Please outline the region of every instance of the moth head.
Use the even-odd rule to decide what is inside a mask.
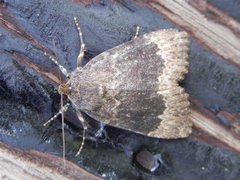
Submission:
[[[58,90],[59,94],[63,94],[67,96],[71,93],[71,87],[69,82],[65,83],[63,83],[59,85]]]

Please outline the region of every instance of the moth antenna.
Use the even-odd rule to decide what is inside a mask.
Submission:
[[[45,52],[44,51],[44,55],[47,57],[58,66],[61,72],[68,78],[70,78],[69,72],[68,74],[66,67],[65,69],[61,64],[58,63],[57,59],[50,55]]]
[[[61,121],[62,125],[62,139],[63,151],[62,155],[63,159],[63,164],[65,169],[66,163],[66,156],[65,158],[66,153],[66,149],[65,136],[65,132],[64,123],[65,125],[64,119],[63,104],[63,93],[60,94],[61,98],[61,117],[62,123]]]
[[[80,121],[83,127],[83,131],[82,140],[80,147],[77,153],[76,152],[76,156],[80,155],[81,152],[84,146],[85,141],[86,137],[86,133],[87,127],[86,122],[83,117],[81,113],[82,112],[78,112],[77,110],[77,114],[78,118]]]
[[[64,124],[65,126],[64,117],[64,112],[66,112],[70,104],[68,103],[64,105],[63,104],[63,92],[59,91],[61,100],[60,105],[61,106],[59,112],[56,114],[50,119],[45,123],[44,122],[44,126],[48,125],[51,122],[57,118],[57,116],[61,114],[62,126],[62,139],[63,151],[62,155],[63,159],[63,166],[65,170],[66,162],[66,150],[65,137],[65,133]],[[45,52],[44,55],[46,56],[60,68],[58,69],[68,78],[70,78],[70,76],[67,71],[63,66],[59,64],[57,57],[57,56],[54,57],[50,55]],[[56,47],[53,39],[54,52],[56,52]],[[62,80],[60,74],[59,70],[59,77],[61,83],[60,86],[62,85]]]
[[[135,39],[139,36],[140,26],[137,26],[136,29],[135,36],[132,38]]]
[[[80,50],[77,60],[77,65],[78,67],[82,67],[83,65],[84,52],[86,51],[86,46],[83,40],[83,37],[82,32],[80,26],[79,19],[78,21],[77,17],[74,17],[74,21],[77,28],[80,40],[80,44],[81,44]]]
[[[64,114],[68,109],[68,108],[70,105],[70,103],[65,103],[67,104],[63,105],[63,95],[61,92],[60,96],[61,94],[61,107],[58,113],[57,113],[50,119],[45,123],[44,122],[43,126],[47,126],[49,124],[54,120],[61,114],[61,118],[62,122],[61,121],[62,127],[61,126],[62,130],[62,137],[63,151],[62,155],[63,159],[63,166],[65,169],[66,163],[66,157],[65,159],[66,153],[65,137],[64,120]]]
[[[60,110],[61,118],[61,122],[62,128],[61,126],[62,132],[62,153],[63,163],[63,167],[65,170],[66,162],[66,151],[65,134],[65,130],[64,126],[65,124],[64,120],[63,99],[63,93],[62,91],[58,92],[60,93]],[[68,74],[66,69],[61,65],[59,64],[57,56],[54,56],[57,58],[52,58],[52,61],[55,62],[56,66],[57,64],[62,73],[64,73],[65,76],[69,78],[69,74]],[[53,41],[53,45],[55,54],[56,54],[56,46],[54,40]],[[59,78],[62,85],[62,80],[59,72]]]

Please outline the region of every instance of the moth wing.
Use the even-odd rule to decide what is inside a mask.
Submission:
[[[92,96],[88,98],[86,105],[82,110],[92,117],[107,124],[120,128],[157,138],[174,138],[187,137],[191,132],[191,123],[189,115],[189,104],[188,97],[183,88],[178,85],[179,81],[183,79],[188,70],[188,49],[189,40],[186,32],[180,32],[175,29],[168,29],[166,30],[161,30],[149,33],[102,53],[91,60],[83,69],[80,76],[82,80],[90,85],[88,90]],[[97,86],[101,93],[97,93],[100,97],[96,97],[90,86]],[[93,108],[96,103],[97,107]]]

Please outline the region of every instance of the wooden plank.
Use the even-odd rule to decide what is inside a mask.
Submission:
[[[205,138],[207,135],[210,139],[203,139],[206,141],[210,141],[211,138],[215,138],[215,142],[213,141],[212,143],[216,145],[222,145],[227,148],[235,151],[240,153],[240,140],[236,137],[235,137],[233,133],[223,126],[218,123],[213,119],[212,118],[205,115],[194,109],[192,109],[191,112],[191,119],[194,125],[197,129],[199,129],[205,133]],[[198,139],[202,138],[200,136],[196,138]]]
[[[175,22],[184,28],[204,44],[217,53],[215,47],[211,44],[218,43],[218,39],[217,42],[214,38],[220,39],[222,44],[226,39],[216,35],[211,40],[209,33],[209,28],[203,27],[206,34],[200,34],[202,33],[199,29],[199,33],[194,31],[199,27],[195,21],[196,27],[192,26],[190,21],[189,23],[186,19],[181,19],[184,18],[186,14],[190,16],[196,18],[200,18],[195,14],[191,10],[197,11],[201,16],[201,23],[203,16],[207,22],[209,21],[213,24],[217,24],[222,26],[232,32],[232,34],[238,37],[238,33],[237,28],[239,24],[234,24],[237,26],[233,26],[234,23],[226,21],[228,20],[223,18],[217,22],[215,17],[210,17],[205,11],[206,9],[202,8],[198,5],[194,7],[197,4],[191,4],[186,1],[169,1],[178,4],[172,7],[168,7],[164,4],[156,4],[163,9],[163,12],[168,12],[170,17],[174,14],[173,20],[177,20]],[[208,110],[201,105],[196,106],[204,111],[197,110],[193,107],[191,117],[194,124],[197,130],[204,132],[205,136],[209,138],[204,139],[205,142],[209,143],[211,138],[215,137],[213,144],[225,147],[235,151],[240,152],[239,145],[239,140],[231,131],[220,124],[215,120],[215,115],[206,113]],[[38,41],[33,39],[34,37],[26,35],[23,29],[25,29],[18,26],[14,20],[10,18],[5,18],[8,16],[2,16],[2,20],[0,17],[0,21],[5,22],[2,24],[0,24],[10,31],[35,45],[44,51],[46,51],[45,47]],[[23,53],[19,52],[11,52],[11,53],[15,59],[22,63],[26,64],[27,66],[37,70],[39,72],[53,81],[57,84],[61,82],[58,78],[58,75],[35,64]],[[181,8],[186,10],[186,6],[189,6],[193,9],[187,10],[190,11],[182,15],[180,12],[176,14],[175,10],[171,11],[167,8]],[[200,36],[208,36],[210,42],[208,46],[205,42],[206,40]],[[195,137],[199,140],[203,137],[197,134]],[[181,7],[180,2],[187,3],[184,7]],[[187,26],[182,26],[181,22],[184,22],[183,25],[187,24]],[[235,64],[231,58],[228,60]],[[151,0],[147,2],[159,2],[157,1],[151,1]],[[218,12],[214,14],[221,15]],[[169,3],[167,1],[164,3]],[[199,19],[194,19],[196,21]],[[195,33],[198,35],[196,37]],[[235,53],[234,51],[230,53]]]
[[[67,161],[64,169],[63,163],[63,159],[59,157],[52,155],[32,150],[28,151],[21,150],[10,147],[0,142],[0,179],[29,179],[33,180],[44,179],[79,179],[94,180],[98,180],[103,179],[88,172],[71,162]]]

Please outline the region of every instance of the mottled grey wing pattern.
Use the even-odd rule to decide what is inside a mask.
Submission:
[[[189,117],[189,107],[188,96],[178,84],[178,81],[183,79],[185,73],[187,73],[188,60],[188,35],[184,32],[179,32],[173,29],[163,30],[150,33],[121,45],[105,52],[92,59],[88,64],[81,69],[76,70],[72,75],[71,79],[72,93],[70,97],[73,104],[79,109],[85,112],[95,119],[110,125],[154,137],[163,138],[172,138],[185,137],[189,135],[191,131],[191,123]]]

